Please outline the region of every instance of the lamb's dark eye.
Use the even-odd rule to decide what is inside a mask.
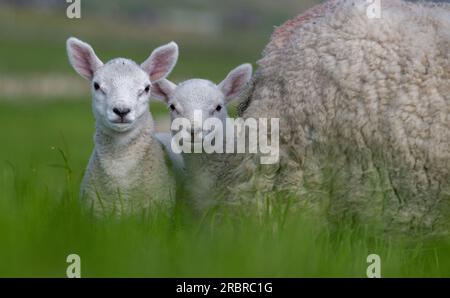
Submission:
[[[145,91],[147,94],[150,90],[150,85],[147,85],[144,90],[145,90]]]
[[[95,90],[99,90],[100,89],[100,85],[96,82],[94,82],[94,88]]]
[[[216,111],[219,112],[221,111],[222,107],[223,106],[219,105],[216,107]]]
[[[173,104],[172,104],[168,107],[173,111],[177,110],[176,109],[175,105]]]

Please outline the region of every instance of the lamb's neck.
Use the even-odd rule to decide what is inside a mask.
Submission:
[[[123,155],[133,151],[135,147],[150,146],[154,142],[153,137],[153,120],[149,111],[138,119],[134,128],[128,131],[119,133],[111,130],[98,123],[97,124],[95,139],[95,149],[99,155],[105,154],[109,156],[123,156]]]
[[[214,152],[210,153],[206,153],[203,149],[202,152],[196,153],[192,151],[191,153],[187,153],[183,154],[183,159],[185,160],[186,168],[188,169],[199,168],[203,168],[208,167],[215,163],[226,154],[226,138],[224,138],[223,142],[223,146],[222,153]]]
[[[209,154],[204,152],[199,153],[195,153],[191,152],[193,153],[187,153],[183,154],[183,158],[187,161],[185,162],[190,163],[205,162],[212,158],[212,156],[216,154],[217,153],[213,153]]]

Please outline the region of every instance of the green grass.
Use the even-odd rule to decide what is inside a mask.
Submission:
[[[178,43],[180,50],[179,61],[170,78],[176,81],[196,77],[209,79],[219,83],[235,67],[246,62],[253,63],[258,60],[265,45],[268,41],[272,30],[272,26],[264,28],[265,31],[255,33],[228,31],[218,35],[205,37],[201,35],[176,32],[142,23],[135,23],[124,20],[116,22],[107,21],[94,17],[88,16],[80,21],[68,21],[64,12],[48,14],[25,10],[19,10],[14,13],[0,10],[0,36],[2,43],[0,50],[0,56],[5,58],[0,60],[0,74],[29,75],[39,75],[43,73],[60,73],[76,75],[68,63],[66,51],[66,41],[68,37],[75,36],[91,44],[101,60],[105,62],[116,57],[123,57],[132,59],[137,62],[143,62],[155,48],[173,40]]]
[[[367,265],[366,257],[373,252],[381,256],[383,277],[450,277],[450,243],[447,239],[433,240],[413,239],[374,232],[376,227],[348,225],[330,226],[324,218],[311,216],[307,211],[290,211],[281,206],[279,212],[258,216],[224,217],[221,222],[214,221],[214,216],[196,217],[182,205],[171,219],[161,216],[147,217],[141,216],[120,220],[97,220],[82,212],[78,200],[79,183],[92,147],[93,121],[88,100],[71,102],[0,103],[0,122],[2,142],[0,148],[0,276],[51,277],[64,277],[67,267],[66,256],[75,252],[81,256],[82,276],[87,277],[339,277],[365,277]],[[156,114],[162,113],[163,108],[157,107],[153,109]]]

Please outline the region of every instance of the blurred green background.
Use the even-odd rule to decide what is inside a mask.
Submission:
[[[198,220],[182,214],[173,219],[133,218],[121,221],[110,220],[98,221],[82,214],[77,203],[79,184],[93,146],[94,121],[91,111],[88,83],[76,74],[67,61],[65,42],[69,36],[75,36],[91,44],[103,62],[118,56],[130,58],[138,62],[144,61],[155,47],[173,40],[180,45],[180,59],[170,78],[176,82],[195,77],[205,78],[219,83],[233,67],[245,62],[256,64],[274,28],[318,2],[314,0],[185,0],[181,1],[159,0],[144,1],[82,0],[82,19],[67,19],[66,14],[67,3],[62,0],[8,1],[2,0],[0,7],[0,276],[41,276],[64,277],[67,265],[64,258],[71,253],[79,253],[82,261],[82,276],[257,276],[261,277],[302,276],[366,276],[366,256],[377,252],[383,259],[382,276],[450,276],[449,240],[431,241],[391,239],[390,235],[372,234],[368,227],[330,227],[323,218],[311,218],[306,215],[283,213],[262,218],[242,217],[240,221],[224,221],[218,226],[205,219]],[[162,104],[154,104],[151,109],[161,130],[167,125],[167,110]]]

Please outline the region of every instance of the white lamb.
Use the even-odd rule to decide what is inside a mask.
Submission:
[[[75,38],[68,38],[67,49],[70,62],[74,69],[84,78],[91,82],[93,111],[96,121],[95,146],[81,186],[81,196],[96,215],[125,215],[145,212],[154,207],[168,209],[174,204],[174,183],[173,178],[167,167],[164,154],[160,144],[153,136],[153,120],[149,110],[149,101],[153,83],[165,78],[172,70],[178,58],[178,46],[173,42],[154,50],[148,59],[140,65],[131,60],[120,58],[114,59],[105,64],[100,61],[91,46]]]
[[[252,66],[249,64],[244,64],[231,71],[223,81],[218,85],[203,79],[194,79],[188,80],[177,85],[166,79],[157,82],[152,90],[152,95],[156,98],[166,103],[170,109],[172,121],[178,118],[188,119],[191,124],[191,129],[188,133],[192,136],[193,143],[202,141],[213,133],[210,131],[205,131],[201,125],[196,127],[195,122],[199,120],[203,122],[208,118],[218,118],[222,122],[222,126],[224,130],[222,134],[224,138],[223,143],[226,147],[226,129],[225,121],[228,117],[227,105],[234,99],[235,99],[245,90],[252,74]],[[215,177],[216,173],[222,169],[225,155],[220,153],[208,154],[203,151],[200,153],[187,153],[183,154],[184,163],[186,174],[186,189],[189,195],[194,202],[196,208],[202,209],[211,205],[215,201],[208,199],[212,194],[211,190],[215,188],[214,184],[216,183]],[[166,146],[169,147],[171,137],[166,135],[158,137],[165,140]],[[195,119],[194,115],[200,111],[203,119]]]

